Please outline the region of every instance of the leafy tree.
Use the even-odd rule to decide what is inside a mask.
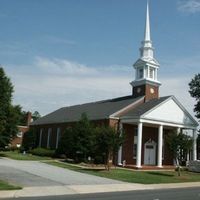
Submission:
[[[176,132],[172,132],[167,136],[166,140],[169,146],[169,148],[172,153],[178,167],[178,172],[180,177],[180,164],[183,164],[183,160],[184,162],[186,159],[187,154],[192,148],[193,141],[191,137],[187,135],[182,133],[178,134]]]
[[[200,118],[200,73],[198,74],[196,74],[194,78],[193,78],[189,84],[190,89],[189,92],[192,97],[195,98],[196,102],[197,102],[195,106],[194,111],[196,112],[196,116],[199,120]]]
[[[28,151],[36,147],[36,130],[34,128],[30,128],[27,132],[25,132],[23,136],[22,147],[23,150]]]
[[[41,116],[39,112],[38,111],[34,111],[36,112],[33,112],[32,117],[33,121],[37,120],[37,119],[41,118]]]
[[[110,164],[111,166],[110,160],[114,159],[113,158],[113,155],[115,155],[119,149],[119,148],[122,144],[124,140],[123,134],[120,134],[120,132],[115,130],[114,128],[102,126],[103,127],[97,127],[95,133],[95,140],[96,138],[95,147],[95,155],[102,156],[105,163],[106,168],[109,172],[110,168]]]
[[[3,148],[9,143],[12,137],[16,135],[18,130],[17,128],[17,124],[19,120],[19,114],[20,106],[13,106],[12,103],[13,86],[10,80],[6,75],[2,67],[0,67],[0,147]]]
[[[75,153],[77,148],[76,147],[76,136],[74,135],[73,128],[71,127],[67,127],[64,132],[60,140],[58,145],[58,149],[56,150],[56,154],[61,155],[59,154],[64,154],[69,158],[74,159],[76,157],[76,153]]]
[[[66,129],[63,135],[60,140],[58,148],[57,153],[62,154],[64,154],[69,158],[75,159],[77,162],[82,161],[86,161],[89,156],[91,156],[92,152],[93,142],[94,141],[93,136],[93,129],[91,124],[88,119],[86,114],[82,114],[80,121],[78,122],[73,126]]]

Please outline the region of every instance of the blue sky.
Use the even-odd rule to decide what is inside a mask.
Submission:
[[[0,62],[15,86],[14,103],[22,105],[24,109],[32,111],[37,110],[43,115],[56,109],[65,106],[121,96],[131,94],[131,88],[129,84],[134,78],[134,72],[132,65],[139,57],[139,49],[144,33],[146,0],[23,0],[14,1],[9,0],[0,0]],[[155,56],[161,65],[158,78],[162,82],[161,95],[175,95],[191,113],[195,103],[188,93],[188,83],[194,75],[200,71],[200,0],[150,0],[151,32],[155,52]]]

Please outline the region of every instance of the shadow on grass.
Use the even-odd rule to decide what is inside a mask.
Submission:
[[[0,158],[3,157],[7,157],[4,153],[0,153]]]
[[[147,174],[159,176],[172,177],[175,175],[171,174],[170,174],[158,172],[147,172]]]

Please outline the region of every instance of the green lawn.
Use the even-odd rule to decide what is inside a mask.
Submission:
[[[0,180],[0,190],[13,190],[22,189],[22,188],[18,186],[14,186],[9,184],[5,182]]]
[[[62,163],[54,161],[47,161],[45,163],[60,167],[65,168],[83,173],[86,173],[98,176],[122,181],[132,183],[152,184],[167,183],[173,183],[192,182],[196,182],[200,181],[200,174],[196,173],[188,172],[186,171],[182,172],[180,178],[177,174],[177,172],[173,171],[137,171],[133,170],[119,169],[120,168],[113,169],[109,172],[104,170],[86,169],[79,168],[77,164],[76,166],[65,163]]]
[[[0,157],[6,157],[17,160],[49,160],[53,158],[45,157],[37,156],[30,154],[28,154],[28,153],[24,155],[25,154],[20,153],[17,151],[1,151],[0,153]]]

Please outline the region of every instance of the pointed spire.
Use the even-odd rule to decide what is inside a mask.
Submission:
[[[140,51],[141,57],[145,58],[143,57],[153,58],[153,52],[154,54],[153,50],[154,48],[152,47],[152,43],[150,35],[150,24],[149,9],[149,1],[147,0],[146,18],[145,30],[144,39],[142,42],[142,48],[141,46]]]
[[[146,21],[145,32],[145,36],[144,41],[150,41],[151,40],[150,37],[150,25],[149,10],[149,1],[147,0],[147,4],[146,17]]]

